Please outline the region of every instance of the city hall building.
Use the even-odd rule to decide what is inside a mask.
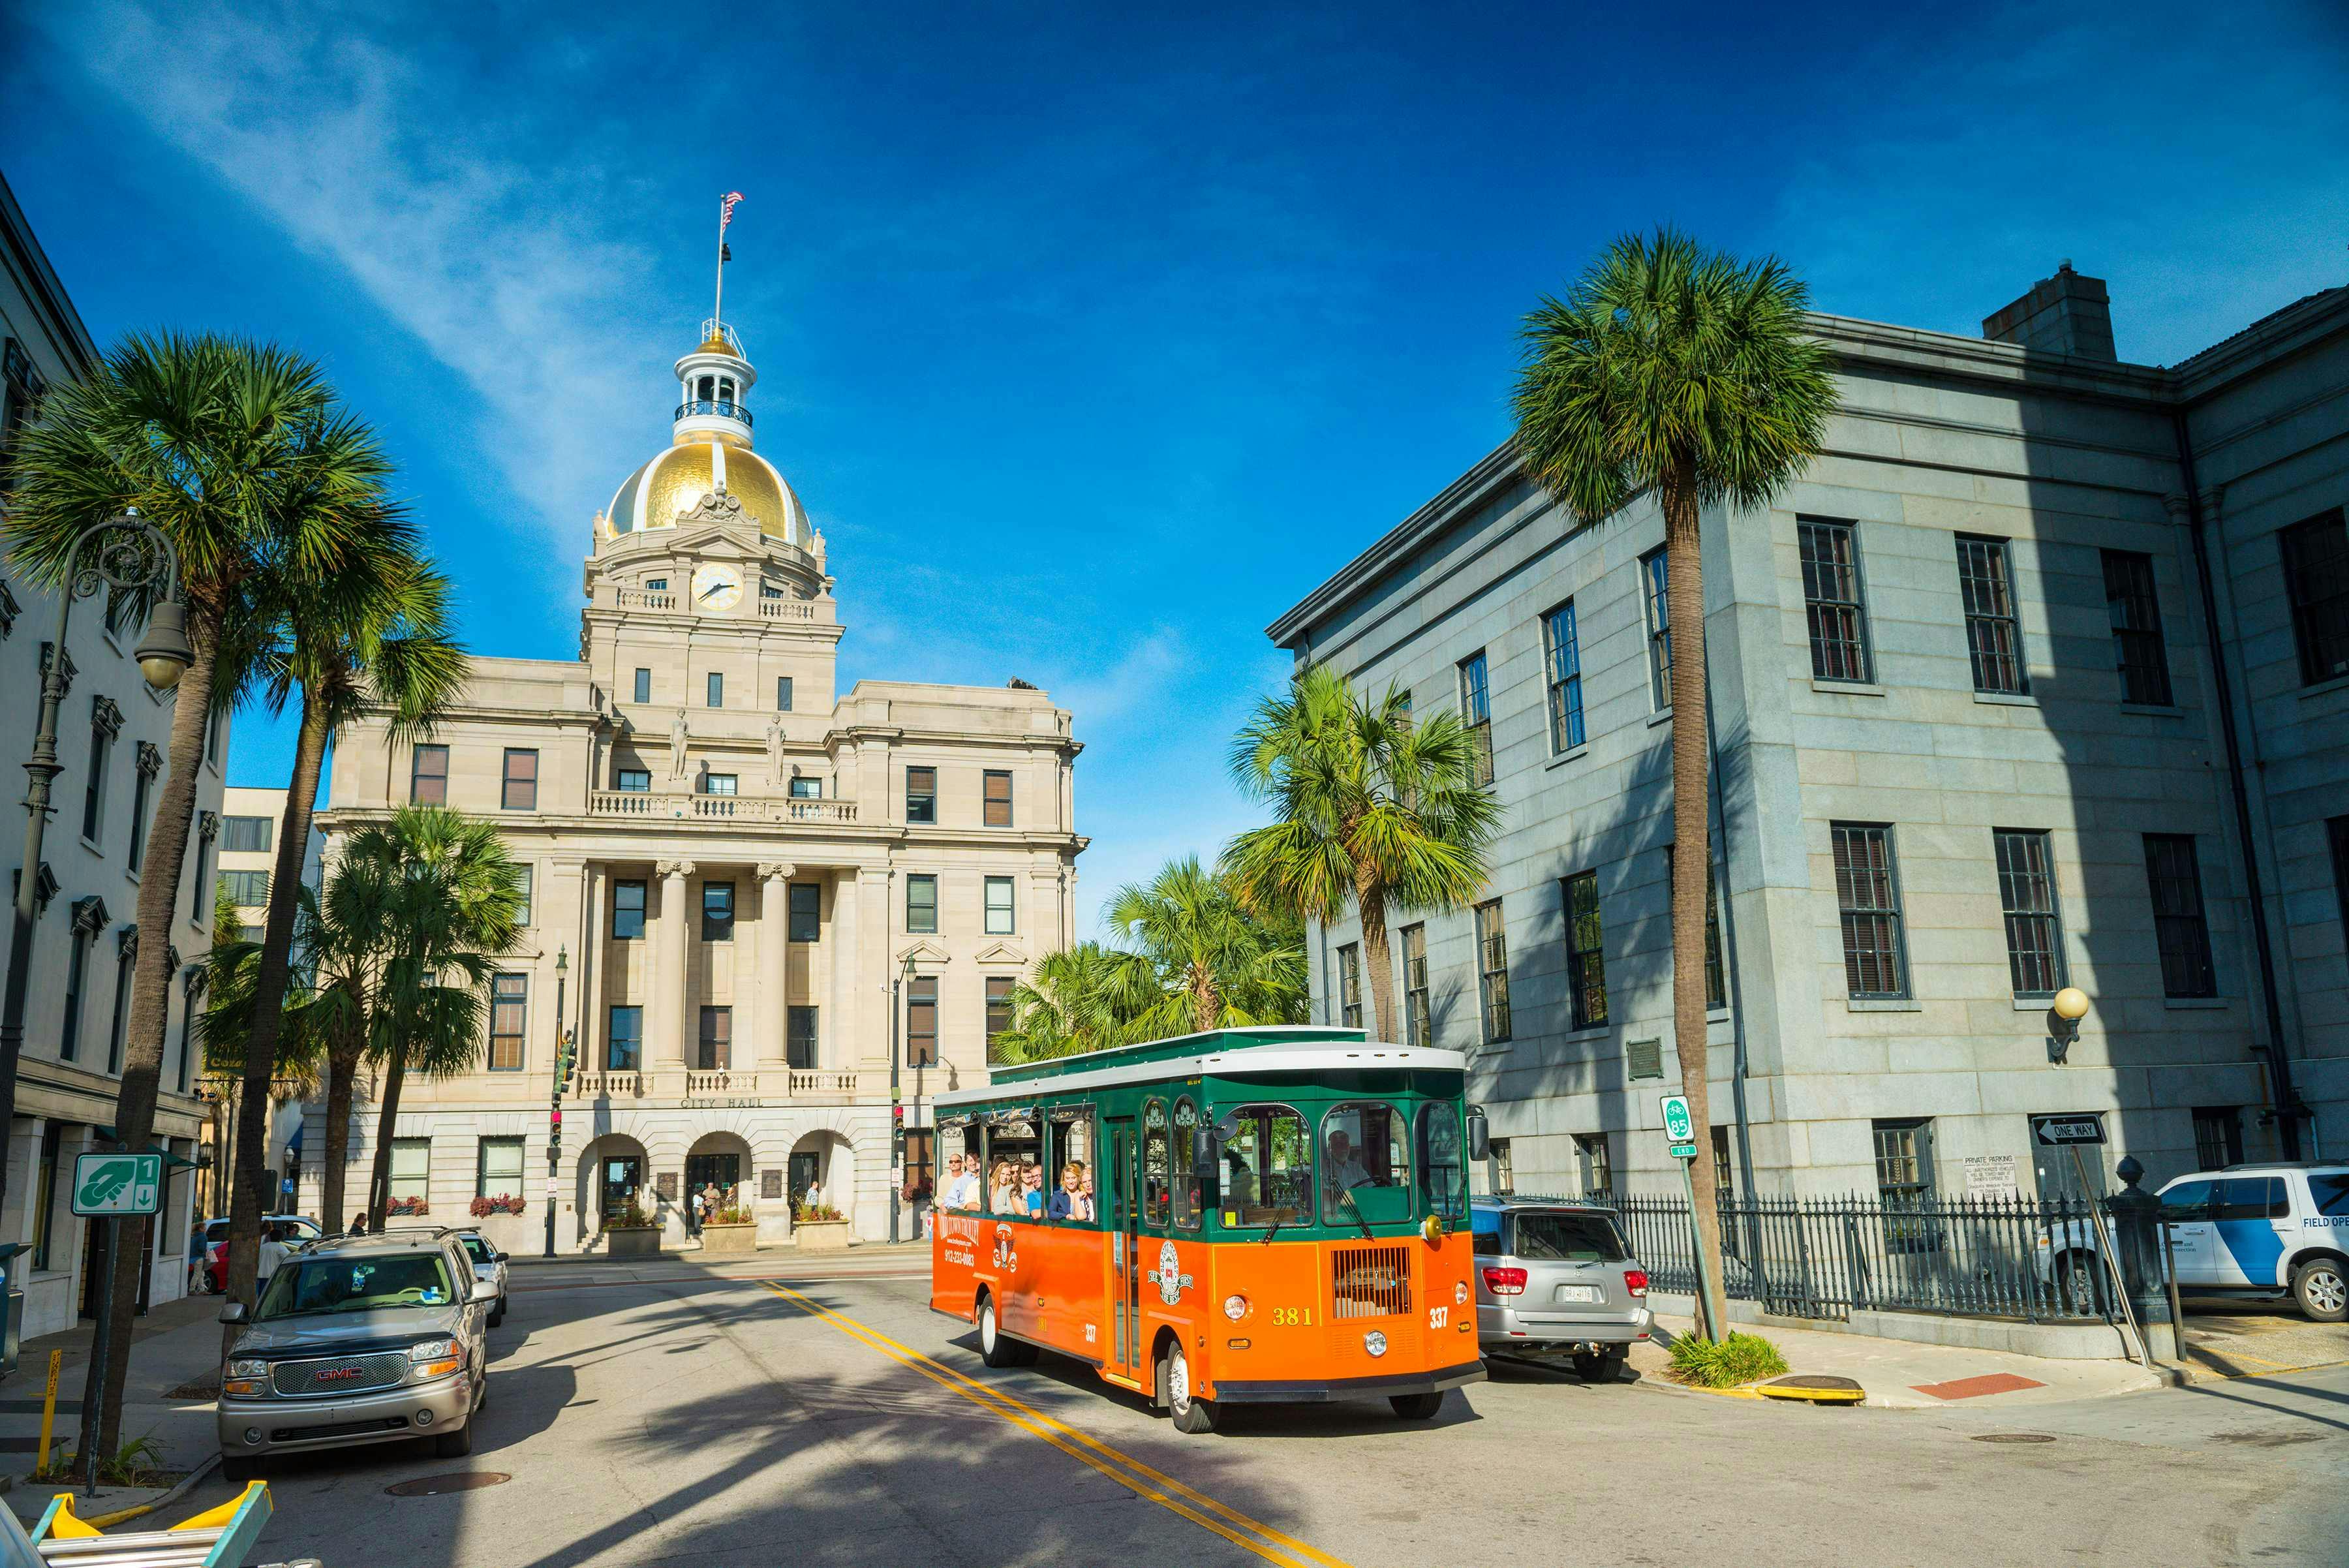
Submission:
[[[425,739],[391,741],[376,715],[341,737],[322,828],[329,878],[343,838],[409,802],[440,804],[496,823],[525,878],[525,936],[492,981],[486,1042],[477,1068],[441,1081],[406,1079],[391,1157],[393,1199],[406,1210],[462,1220],[482,1207],[500,1246],[537,1250],[550,1202],[563,1249],[595,1246],[606,1217],[635,1205],[682,1239],[693,1190],[740,1188],[765,1243],[789,1240],[794,1198],[817,1192],[868,1240],[887,1235],[893,1184],[893,1054],[915,1169],[925,1162],[928,1096],[983,1078],[987,1031],[1002,1025],[1008,991],[1038,957],[1074,940],[1073,740],[1070,714],[1024,681],[984,687],[866,680],[835,691],[839,622],[825,542],[782,474],[755,450],[749,396],[757,376],[731,329],[712,322],[675,368],[681,391],[670,445],[626,476],[595,523],[576,659],[477,659],[462,698]],[[550,1181],[547,1158],[559,1033],[575,1030],[581,1068],[564,1100],[560,1165]],[[362,1200],[378,1117],[363,1095],[351,1137],[351,1206]],[[315,1191],[326,1140],[317,1104],[305,1128],[302,1191]]]
[[[2315,294],[2168,369],[2117,361],[2105,286],[2065,265],[1968,337],[1821,315],[1812,327],[1837,352],[1841,405],[1821,455],[1766,512],[1707,511],[1702,523],[1714,789],[1708,1039],[1714,1159],[1724,1187],[1771,1193],[2034,1193],[2071,1181],[2070,1165],[2039,1158],[2045,1117],[2093,1117],[2155,1177],[2282,1153],[2288,1120],[2305,1156],[2349,1148],[2349,288]],[[1506,821],[1483,898],[1460,912],[1390,911],[1397,994],[1374,999],[1385,1030],[1470,1053],[1472,1096],[1489,1110],[1506,1182],[1539,1191],[1671,1190],[1658,1097],[1680,1079],[1670,999],[1671,712],[1662,520],[1651,497],[1586,527],[1526,481],[1506,444],[1342,568],[1269,628],[1276,644],[1429,710],[1456,708],[1484,738]],[[1317,1017],[1357,1022],[1369,971],[1351,918],[1310,931]],[[2065,985],[2092,999],[2075,1040],[2049,1006]],[[1744,1098],[1751,1171],[1734,1126]]]

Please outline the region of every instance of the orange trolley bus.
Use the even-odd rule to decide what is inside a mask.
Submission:
[[[1472,1284],[1466,1161],[1483,1158],[1484,1116],[1463,1106],[1464,1057],[1455,1051],[1369,1042],[1358,1029],[1270,1027],[1221,1031],[998,1070],[989,1086],[936,1098],[940,1172],[933,1247],[933,1309],[978,1326],[982,1358],[993,1367],[1027,1364],[1044,1349],[1090,1363],[1105,1381],[1151,1397],[1185,1433],[1214,1430],[1219,1406],[1385,1397],[1402,1418],[1432,1417],[1447,1390],[1482,1378]]]

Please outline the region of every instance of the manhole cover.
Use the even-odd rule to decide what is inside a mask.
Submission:
[[[504,1483],[512,1479],[508,1473],[490,1471],[470,1471],[419,1478],[389,1486],[385,1489],[389,1495],[407,1497],[428,1496],[477,1490]]]
[[[2050,1435],[2032,1433],[1996,1433],[1975,1436],[1971,1440],[1988,1443],[2013,1444],[2028,1444],[2049,1443],[2055,1441],[2055,1438]]]

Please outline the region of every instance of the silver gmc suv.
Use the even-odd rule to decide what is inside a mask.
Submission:
[[[1471,1217],[1480,1349],[1484,1354],[1526,1356],[1568,1354],[1577,1373],[1592,1382],[1614,1382],[1632,1344],[1649,1340],[1654,1318],[1647,1303],[1649,1277],[1630,1256],[1612,1214],[1605,1209],[1569,1200],[1483,1197],[1472,1199]]]
[[[487,1323],[499,1292],[494,1281],[478,1281],[471,1256],[452,1233],[413,1233],[331,1239],[305,1247],[281,1264],[249,1318],[242,1303],[230,1303],[220,1321],[248,1325],[225,1361],[216,1423],[224,1479],[241,1484],[271,1454],[416,1438],[426,1439],[440,1457],[470,1453],[472,1417],[486,1400]]]

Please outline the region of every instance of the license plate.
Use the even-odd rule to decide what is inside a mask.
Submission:
[[[1604,1300],[1603,1291],[1595,1285],[1563,1284],[1556,1288],[1555,1301],[1560,1303],[1598,1303]]]

